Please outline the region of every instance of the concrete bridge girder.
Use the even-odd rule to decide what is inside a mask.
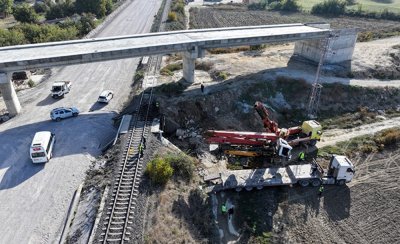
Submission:
[[[21,110],[21,106],[14,88],[11,78],[11,73],[0,73],[0,91],[10,116],[14,116],[18,114]]]
[[[21,108],[9,75],[16,71],[86,63],[154,55],[159,55],[183,52],[183,78],[190,83],[194,83],[195,59],[204,57],[205,49],[249,45],[257,45],[275,42],[296,42],[294,53],[311,60],[318,59],[322,50],[316,45],[319,41],[314,41],[328,36],[332,31],[327,24],[304,24],[296,23],[279,25],[263,26],[234,27],[157,33],[151,33],[138,35],[68,41],[56,43],[32,44],[21,46],[4,47],[0,48],[0,90],[3,94],[6,105],[11,115],[18,114]],[[328,55],[326,62],[338,62],[351,59],[357,34],[351,31],[340,31],[339,36],[348,36],[335,41],[333,49],[335,55]]]

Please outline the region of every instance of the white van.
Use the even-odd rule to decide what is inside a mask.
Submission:
[[[52,152],[55,141],[55,135],[49,131],[41,131],[36,133],[32,141],[32,143],[30,149],[30,156],[32,160],[33,163],[44,163],[49,161],[52,156]]]

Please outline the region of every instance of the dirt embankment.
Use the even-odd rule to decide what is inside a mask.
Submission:
[[[263,79],[263,75],[250,75],[223,82],[207,85],[204,94],[197,88],[185,90],[178,96],[174,97],[160,96],[161,107],[164,111],[168,121],[174,124],[171,129],[195,127],[202,131],[210,129],[256,131],[263,131],[262,121],[252,107],[256,101],[261,101],[270,106],[276,119],[281,123],[281,127],[298,125],[300,120],[305,119],[305,110],[307,106],[309,92],[312,88],[309,84],[301,80],[295,80],[283,78],[276,80]],[[330,118],[349,112],[355,112],[361,107],[367,107],[372,110],[395,110],[400,104],[400,88],[376,88],[354,87],[337,84],[326,84],[323,89],[320,105],[321,117]],[[174,133],[173,129],[166,132]]]

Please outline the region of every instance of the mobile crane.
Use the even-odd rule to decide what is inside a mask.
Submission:
[[[263,103],[257,101],[254,106],[255,109],[261,118],[263,122],[264,127],[268,132],[273,133],[279,137],[287,141],[291,146],[295,146],[301,143],[307,144],[313,146],[320,140],[322,133],[322,126],[318,122],[314,120],[304,121],[301,126],[292,127],[287,129],[285,128],[279,128],[277,122],[270,119],[270,113]]]
[[[256,102],[254,106],[255,109],[261,118],[264,126],[267,132],[254,132],[236,131],[208,130],[205,135],[206,137],[206,141],[210,144],[218,145],[218,149],[222,150],[225,154],[230,155],[251,157],[264,156],[272,157],[277,156],[290,159],[292,147],[302,143],[314,146],[321,136],[322,132],[322,126],[315,120],[304,121],[302,126],[291,127],[287,129],[278,127],[278,123],[270,119],[270,113],[266,107],[260,102]]]

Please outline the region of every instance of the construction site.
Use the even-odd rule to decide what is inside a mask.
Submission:
[[[119,204],[108,201],[118,195],[116,175],[121,174],[116,162],[127,155],[138,154],[143,163],[143,175],[133,191],[135,198],[134,215],[127,224],[132,243],[394,243],[400,242],[400,232],[397,226],[400,207],[399,179],[400,131],[400,40],[398,36],[362,42],[356,40],[369,31],[378,37],[381,31],[393,32],[398,22],[385,21],[367,22],[355,18],[341,22],[334,19],[316,19],[331,28],[332,33],[322,40],[267,44],[259,46],[211,49],[202,57],[196,60],[193,84],[184,80],[183,57],[179,53],[158,57],[161,66],[143,60],[133,82],[132,100],[115,120],[119,124],[123,115],[143,116],[152,121],[150,131],[142,130],[139,139],[122,134],[115,145],[95,161],[87,174],[79,205],[67,239],[68,243],[91,241],[105,243],[113,228],[103,227],[101,223],[109,221],[107,206]],[[241,5],[222,5],[187,9],[187,25],[194,28],[211,28],[243,25],[290,23],[299,16],[282,15],[278,19],[275,12],[261,16],[255,11],[245,11]],[[147,99],[152,101],[147,110],[137,106],[138,102]],[[134,153],[124,146],[129,142],[139,146]],[[311,22],[317,17],[302,16]],[[148,83],[154,84],[156,78],[156,84],[151,92]],[[147,66],[156,67],[149,73]]]

